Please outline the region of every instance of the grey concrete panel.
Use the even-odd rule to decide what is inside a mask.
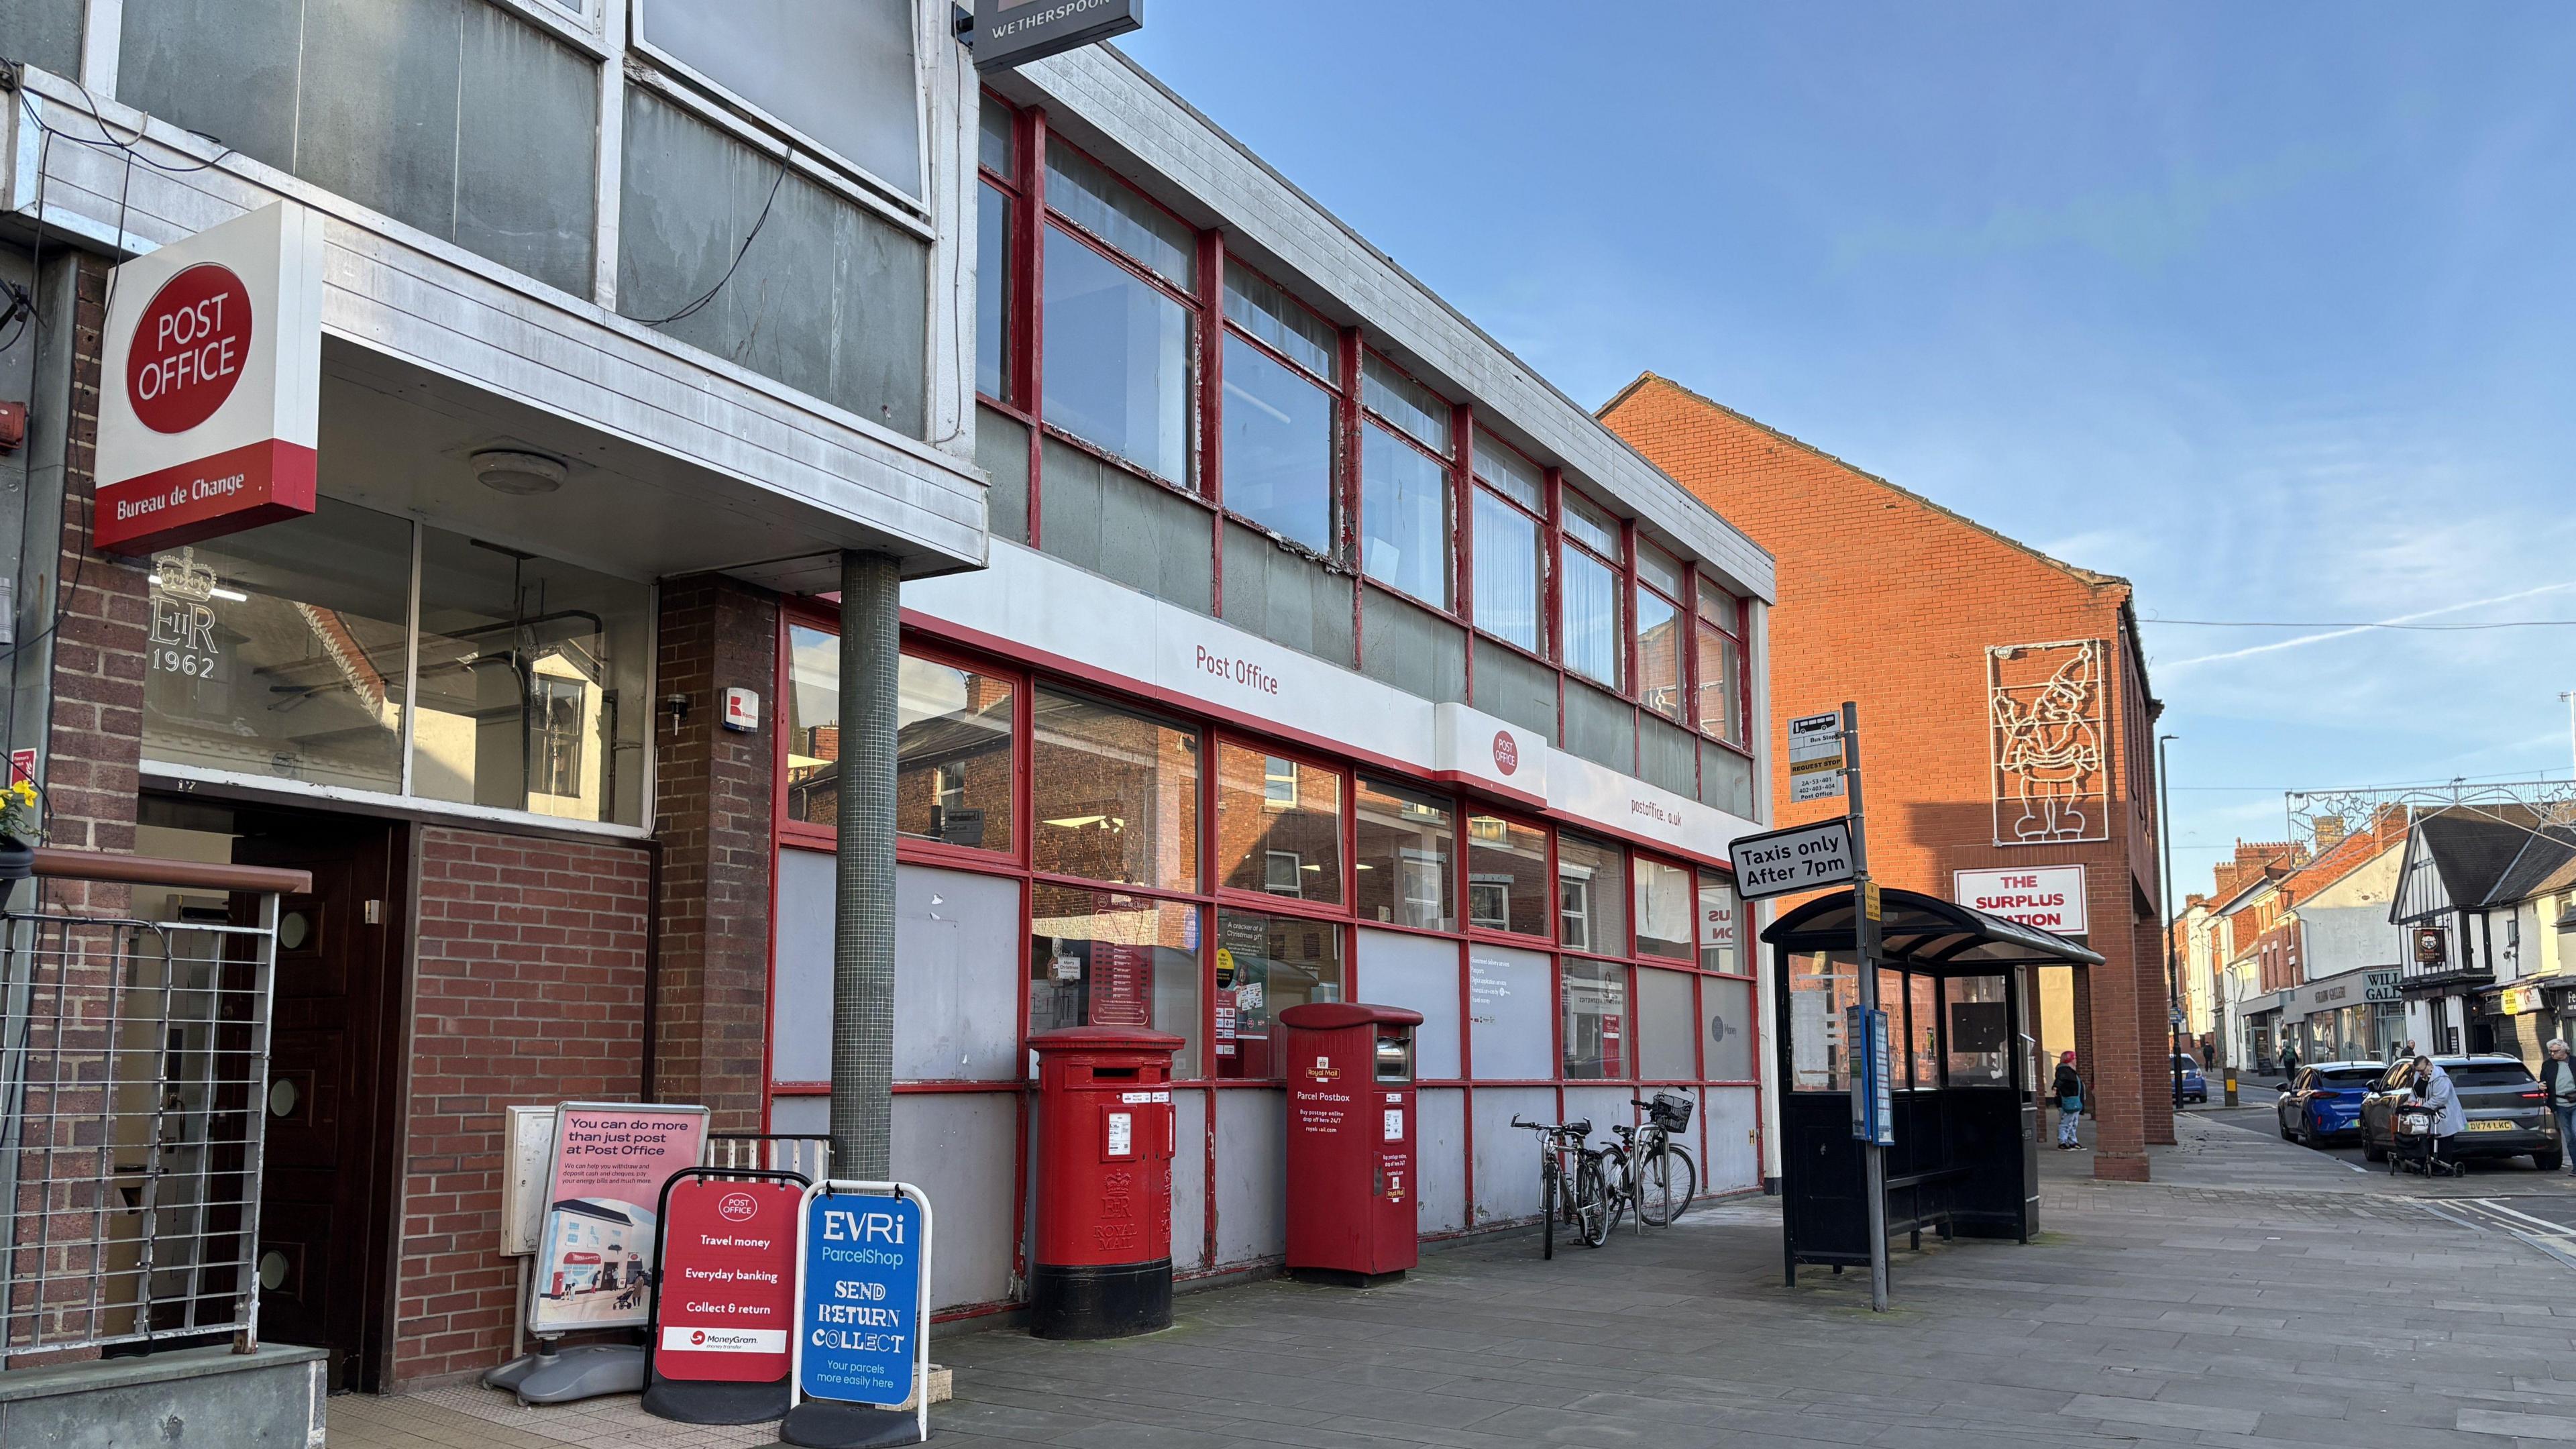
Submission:
[[[1470,1067],[1475,1080],[1534,1080],[1555,1078],[1553,966],[1546,952],[1476,942],[1469,946]]]
[[[1284,1254],[1285,1131],[1283,1090],[1256,1089],[1216,1091],[1217,1115],[1216,1160],[1217,1266],[1238,1265]]]
[[[503,265],[576,293],[587,291],[595,268],[598,66],[490,4],[471,5],[463,18],[453,240]]]
[[[129,6],[123,11],[117,100],[221,139],[225,145],[283,171],[294,171],[300,48],[304,7],[300,0],[177,0],[167,4]]]
[[[933,1282],[931,1292],[934,1308],[1002,1301],[1011,1295],[1014,1163],[1020,1097],[1009,1092],[901,1093],[893,1101],[890,1161],[896,1180],[918,1184],[930,1200],[934,1214]]]
[[[1460,949],[1454,940],[1361,928],[1358,935],[1355,999],[1375,1004],[1406,1007],[1421,1012],[1425,1019],[1416,1033],[1416,1079],[1453,1079],[1461,1076]]]
[[[1492,644],[1480,643],[1475,660],[1474,707],[1554,741],[1558,738],[1558,673],[1523,655]]]
[[[1689,1079],[1698,1076],[1694,1047],[1697,1015],[1693,1000],[1691,975],[1685,972],[1640,966],[1635,973],[1634,1021],[1640,1075],[1646,1079],[1671,1080]]]
[[[1020,930],[1019,882],[1010,879],[908,865],[897,870],[896,932],[895,1075],[898,1080],[1016,1080],[1023,1076],[1015,1002],[1026,949]]]
[[[1026,425],[990,407],[977,406],[975,462],[989,474],[991,484],[987,497],[990,536],[1025,544],[1028,539],[1028,498],[1029,462]]]
[[[1173,1096],[1177,1148],[1172,1168],[1172,1256],[1177,1272],[1212,1266],[1206,1241],[1207,1199],[1208,1091],[1175,1088]]]
[[[1169,489],[1137,477],[1051,437],[1044,441],[1040,484],[1041,544],[1046,552],[1152,596],[1204,614],[1212,610],[1213,541],[1208,514]]]
[[[1549,1087],[1481,1088],[1472,1092],[1474,1189],[1471,1207],[1474,1226],[1536,1217],[1540,1200],[1539,1169],[1535,1134],[1510,1126],[1515,1114],[1532,1121],[1556,1121],[1555,1091]]]
[[[1226,527],[1226,561],[1223,614],[1227,621],[1265,638],[1347,667],[1354,663],[1353,579],[1302,553],[1281,546],[1262,534],[1231,522]]]
[[[0,1444],[58,1449],[127,1449],[143,1443],[224,1445],[231,1449],[305,1449],[321,1440],[326,1406],[322,1356],[317,1349],[270,1346],[251,1356],[234,1356],[228,1347],[183,1350],[146,1359],[115,1359],[12,1372],[0,1396]]]
[[[1749,1087],[1712,1087],[1703,1089],[1703,1112],[1706,1122],[1706,1148],[1701,1161],[1702,1186],[1719,1192],[1759,1186],[1760,1162],[1754,1134],[1758,1123],[1756,1089]]]
[[[1703,739],[1699,744],[1701,772],[1698,796],[1702,803],[1751,819],[1757,818],[1753,761],[1745,755]]]
[[[1638,711],[1638,777],[1687,798],[1695,797],[1698,789],[1697,752],[1696,735],[1649,710]]]
[[[1636,775],[1636,709],[1621,699],[1568,676],[1566,680],[1564,705],[1565,749],[1624,775]]]
[[[773,1081],[816,1082],[829,1080],[834,926],[834,856],[813,851],[783,850],[779,852],[774,917],[771,1072]]]
[[[1415,1132],[1416,1174],[1419,1197],[1418,1230],[1424,1233],[1454,1232],[1467,1226],[1465,1191],[1466,1142],[1465,1137],[1465,1091],[1457,1088],[1431,1088],[1418,1091]]]
[[[79,75],[81,66],[84,0],[0,0],[0,34],[9,35],[12,56],[26,63],[68,77]]]
[[[1465,631],[1454,624],[1378,588],[1362,588],[1362,673],[1433,701],[1466,701]]]

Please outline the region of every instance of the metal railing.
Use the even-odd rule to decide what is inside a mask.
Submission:
[[[828,1177],[829,1137],[800,1134],[710,1133],[702,1155],[702,1165],[716,1169],[789,1171],[801,1174],[811,1181],[821,1181]]]
[[[230,1335],[237,1349],[255,1348],[259,1287],[256,1255],[278,907],[274,888],[234,895],[230,921],[169,922],[56,912],[0,913],[0,1161],[6,1161],[12,1203],[0,1256],[0,1353],[16,1355]],[[42,851],[39,874],[227,889],[302,883],[302,873],[119,859],[103,864],[72,852]]]

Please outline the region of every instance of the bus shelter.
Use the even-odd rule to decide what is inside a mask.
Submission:
[[[2026,1241],[2038,1228],[2037,1179],[2041,1078],[2031,1027],[2037,966],[2095,966],[2104,958],[2065,938],[1920,893],[1882,888],[1877,1002],[1887,1015],[1893,1140],[1885,1158],[1886,1231],[1920,1241],[1921,1231]],[[1801,1263],[1867,1267],[1871,1259],[1864,1147],[1855,1134],[1846,1010],[1859,1001],[1854,894],[1842,890],[1790,910],[1762,933],[1774,954],[1785,1266],[1791,1284]]]

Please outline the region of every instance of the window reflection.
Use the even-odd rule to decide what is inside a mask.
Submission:
[[[1694,952],[1693,919],[1695,909],[1692,873],[1678,867],[1640,855],[1634,862],[1638,952],[1643,954],[1688,959]]]
[[[1197,733],[1077,696],[1041,688],[1034,693],[1031,786],[1036,822],[1032,863],[1037,870],[1109,882],[1143,884],[1178,890],[1197,890],[1199,745]]]
[[[1456,930],[1453,881],[1455,841],[1454,817],[1447,800],[1361,778],[1356,802],[1357,906],[1361,919],[1435,930]]]
[[[1032,1032],[1086,1025],[1146,1027],[1184,1037],[1190,1043],[1175,1056],[1175,1074],[1196,1076],[1200,1018],[1199,919],[1196,907],[1103,891],[1038,883],[1032,892],[1030,1026]]]
[[[1013,845],[1012,777],[1015,721],[1013,684],[1005,678],[907,654],[899,660],[896,749],[896,829],[903,835],[971,848],[1007,852]],[[837,825],[840,742],[837,634],[800,624],[789,625],[790,683],[786,705],[786,818],[829,829]]]
[[[1547,936],[1550,890],[1547,869],[1547,845],[1545,833],[1500,817],[1477,815],[1468,818],[1468,916],[1471,927]]]
[[[1236,336],[1228,336],[1225,343],[1223,434],[1223,502],[1228,509],[1317,553],[1331,553],[1333,539],[1332,474],[1334,409],[1329,392]]]
[[[1570,1079],[1619,1079],[1629,1077],[1630,1034],[1627,1017],[1627,966],[1568,958],[1562,964],[1562,1032],[1564,1075]]]
[[[1189,319],[1182,305],[1059,228],[1049,227],[1045,244],[1043,405],[1047,422],[1168,481],[1189,482],[1187,398]]]
[[[1342,1000],[1342,927],[1330,922],[1221,909],[1218,914],[1212,1065],[1213,1076],[1263,1079],[1279,1077],[1285,1045],[1277,1014],[1295,1005]]]
[[[1569,948],[1603,954],[1627,955],[1626,882],[1622,870],[1623,853],[1615,846],[1577,836],[1560,834],[1558,844],[1559,941]]]
[[[1367,575],[1437,607],[1449,607],[1448,572],[1447,482],[1444,467],[1373,422],[1362,427],[1362,564]]]
[[[1230,742],[1218,748],[1217,812],[1217,868],[1222,886],[1325,903],[1341,901],[1340,777],[1335,772]]]
[[[363,790],[398,792],[402,781],[401,741],[412,526],[408,521],[323,497],[312,515],[228,536],[212,544],[163,552],[153,557],[144,723],[144,753],[158,761]]]

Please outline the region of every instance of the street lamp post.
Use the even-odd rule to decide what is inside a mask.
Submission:
[[[2171,1063],[2173,1109],[2180,1111],[2183,1105],[2183,1076],[2181,1046],[2181,990],[2174,943],[2171,847],[2173,824],[2170,811],[2169,744],[2180,736],[2166,733],[2158,739],[2158,783],[2159,787],[2158,824],[2162,851],[2161,926],[2167,959],[2169,996],[2169,1044]]]

